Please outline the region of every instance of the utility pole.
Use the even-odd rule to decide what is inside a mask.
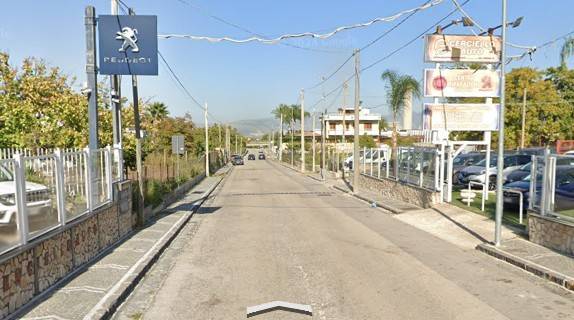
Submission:
[[[205,136],[205,168],[206,176],[208,177],[210,176],[209,161],[209,146],[208,117],[208,107],[207,103],[205,103],[204,112],[204,116]]]
[[[143,167],[142,160],[142,140],[140,124],[139,104],[138,87],[137,76],[132,74],[133,112],[134,110],[134,124],[136,143],[136,171],[138,183],[138,195],[137,220],[139,226],[143,226],[145,222],[144,213],[144,205],[145,201],[144,194]],[[132,8],[129,8],[129,15],[136,15]]]
[[[325,115],[327,111],[325,108],[325,110],[321,117],[321,163],[321,175],[324,182],[325,179],[325,169],[326,163],[325,144],[326,136]]]
[[[527,93],[527,89],[525,85],[523,92],[523,96],[522,115],[521,134],[521,137],[520,148],[524,150],[525,144],[525,134],[526,114],[526,107]]]
[[[98,104],[97,99],[98,95],[97,82],[97,71],[96,62],[97,58],[96,47],[96,19],[95,8],[92,6],[87,6],[85,10],[85,25],[86,47],[86,66],[87,86],[86,90],[88,101],[89,141],[88,145],[90,150],[98,149]]]
[[[280,124],[279,143],[279,148],[278,153],[279,161],[282,161],[283,140],[283,113],[281,113],[280,116]]]
[[[221,124],[217,124],[218,128],[218,132],[219,134],[218,138],[218,142],[220,149],[222,146],[222,137]]]
[[[304,91],[305,90],[301,89],[301,105],[300,112],[301,110],[300,120],[301,126],[300,130],[301,134],[300,142],[301,144],[300,148],[301,156],[301,171],[305,173],[305,150],[304,129],[304,119],[305,115],[304,108]]]
[[[343,129],[342,140],[343,146],[345,146],[346,140],[345,136],[346,134],[346,118],[345,120],[346,114],[346,99],[348,91],[348,85],[346,80],[343,85],[343,91],[344,89],[343,98],[343,114],[342,118],[343,124]]]
[[[292,106],[291,111],[291,151],[291,166],[294,166],[294,111]]]
[[[235,139],[235,153],[238,154],[238,137],[236,132]]]
[[[312,115],[312,172],[315,172],[316,154],[315,132],[315,112],[313,112]]]
[[[110,101],[112,112],[113,141],[114,146],[121,148],[122,142],[121,115],[121,100],[120,75],[112,75],[110,78]],[[117,0],[111,0],[111,15],[118,15],[119,4]]]
[[[359,121],[360,93],[360,82],[359,74],[360,70],[359,68],[360,64],[359,55],[360,51],[357,49],[354,50],[355,60],[355,92],[354,115],[354,146],[353,169],[353,183],[352,187],[354,193],[357,193],[359,189],[359,179],[360,171],[359,164],[360,160],[359,153],[360,155],[359,146]]]
[[[503,207],[503,175],[504,153],[504,142],[505,98],[505,88],[506,44],[505,45],[507,28],[507,0],[502,0],[502,34],[501,39],[502,43],[501,50],[501,66],[500,95],[499,133],[498,144],[497,170],[496,191],[496,201],[495,224],[495,246],[499,246],[501,242],[502,231],[501,227],[502,223]]]
[[[230,142],[229,127],[230,126],[226,125],[225,138],[225,154],[226,162],[229,157],[230,151]]]

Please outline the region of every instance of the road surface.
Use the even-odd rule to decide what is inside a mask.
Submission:
[[[182,233],[116,314],[115,319],[246,319],[246,307],[277,300],[312,305],[313,317],[281,311],[255,316],[251,319],[556,319],[574,319],[574,295],[561,288],[474,250],[463,249],[404,223],[378,208],[372,208],[366,203],[328,188],[321,183],[274,162],[255,160],[234,168],[202,210],[189,221],[193,230]]]

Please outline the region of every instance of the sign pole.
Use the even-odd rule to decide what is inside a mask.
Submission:
[[[278,153],[279,151],[278,158],[279,156],[279,161],[282,161],[283,140],[283,114],[281,111],[280,116],[280,124],[279,143],[279,148]]]
[[[497,170],[496,193],[495,231],[494,240],[495,238],[495,246],[500,246],[502,233],[501,226],[502,226],[503,204],[503,192],[502,188],[503,184],[504,144],[505,93],[505,75],[506,55],[505,44],[507,28],[507,0],[502,0],[502,36],[501,59],[501,69],[500,92],[500,105],[499,128],[498,147]]]
[[[96,61],[97,57],[96,48],[96,29],[95,8],[92,6],[87,6],[85,10],[85,24],[86,46],[86,64],[87,84],[88,110],[89,132],[89,149],[94,150],[98,148],[98,121],[97,98],[97,70]]]
[[[121,103],[120,80],[119,75],[111,75],[110,79],[111,83],[110,99],[112,112],[113,141],[114,146],[120,148],[122,144],[121,129]],[[111,15],[118,15],[118,11],[119,7],[118,0],[111,0]]]

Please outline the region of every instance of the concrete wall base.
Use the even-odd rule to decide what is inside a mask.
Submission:
[[[543,216],[533,212],[528,212],[528,228],[529,240],[540,245],[564,254],[574,256],[574,223],[569,221],[564,220],[548,216]]]

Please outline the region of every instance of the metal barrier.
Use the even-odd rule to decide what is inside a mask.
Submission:
[[[439,171],[440,165],[439,150],[428,147],[399,147],[397,152],[397,165],[391,157],[391,149],[375,149],[377,148],[364,149],[361,156],[360,172],[366,175],[378,178],[386,178],[395,179],[404,183],[409,184],[433,191],[439,190]],[[398,171],[398,175],[394,174]],[[398,165],[398,168],[394,167]]]
[[[108,147],[103,149],[66,152],[57,149],[53,154],[29,156],[17,153],[10,159],[0,160],[0,254],[26,244],[40,236],[96,209],[111,202],[113,195],[112,183],[123,179],[121,160],[122,150]]]

